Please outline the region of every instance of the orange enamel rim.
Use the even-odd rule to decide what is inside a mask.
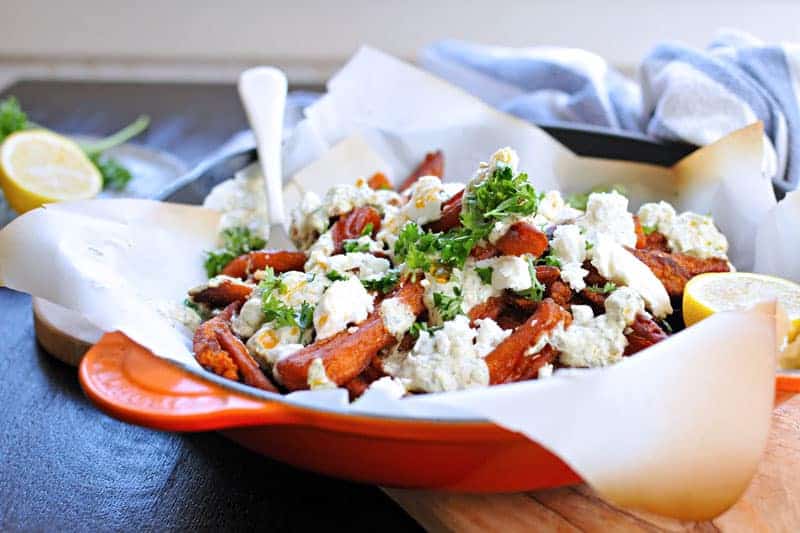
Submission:
[[[79,380],[87,396],[102,409],[117,418],[136,424],[168,431],[205,431],[247,426],[286,424],[313,426],[321,429],[412,440],[446,439],[475,440],[519,440],[525,437],[485,421],[475,420],[458,421],[429,419],[395,418],[340,413],[297,406],[278,401],[268,400],[247,393],[246,387],[234,383],[222,385],[214,381],[223,379],[214,376],[202,377],[177,364],[154,355],[119,332],[106,334],[84,357],[79,367]]]
[[[205,431],[247,426],[286,424],[310,426],[333,431],[344,431],[357,434],[417,440],[443,439],[480,440],[521,440],[522,436],[482,420],[446,420],[380,417],[307,408],[261,397],[246,387],[200,371],[194,372],[177,364],[154,355],[119,332],[106,334],[84,357],[79,368],[79,380],[89,398],[105,411],[119,419],[140,425],[168,431]],[[779,373],[776,378],[776,391],[800,392],[800,373]]]

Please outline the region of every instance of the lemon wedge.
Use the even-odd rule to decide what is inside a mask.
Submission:
[[[0,184],[11,207],[18,213],[23,213],[47,203],[68,200],[89,199],[97,195],[102,188],[102,176],[83,151],[74,141],[52,132],[44,130],[24,130],[8,136],[0,147]]]
[[[800,285],[784,279],[766,275],[742,272],[728,272],[726,273],[707,273],[692,278],[685,287],[682,305],[684,323],[690,326],[716,312],[743,309],[747,308],[760,301],[775,299],[781,303],[791,323],[788,340],[792,341],[800,331]]]

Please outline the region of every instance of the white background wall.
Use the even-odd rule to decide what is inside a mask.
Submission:
[[[466,0],[409,0],[401,2],[354,0],[327,1],[297,0],[146,0],[132,1],[98,0],[0,0],[0,66],[7,72],[116,77],[231,79],[243,65],[269,61],[287,67],[295,81],[320,81],[364,42],[411,59],[420,47],[438,38],[455,38],[515,46],[546,44],[582,47],[600,54],[624,69],[632,69],[655,42],[671,39],[701,47],[711,39],[716,28],[726,26],[739,27],[770,41],[800,41],[800,2],[791,0],[749,1],[743,0],[698,2],[683,0],[600,1],[566,0],[562,2]]]

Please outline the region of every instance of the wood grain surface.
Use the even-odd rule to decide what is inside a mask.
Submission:
[[[427,530],[464,532],[494,530],[507,532],[522,531],[658,531],[793,532],[800,531],[800,395],[778,393],[768,445],[756,475],[743,497],[729,510],[712,521],[700,523],[677,521],[646,513],[618,508],[604,501],[586,486],[567,487],[519,494],[486,495],[462,495],[400,490],[385,491]]]

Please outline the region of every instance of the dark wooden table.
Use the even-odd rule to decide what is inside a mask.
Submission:
[[[215,434],[169,434],[129,425],[102,414],[85,398],[78,384],[76,370],[48,356],[35,342],[29,296],[0,288],[0,376],[0,530],[93,531],[120,530],[303,530],[310,529],[406,531],[420,527],[376,487],[343,482],[301,471],[251,453]],[[145,112],[153,119],[151,128],[138,142],[167,150],[192,165],[244,127],[245,121],[233,86],[34,82],[21,82],[4,92],[18,96],[34,121],[60,131],[89,134],[107,134]]]

